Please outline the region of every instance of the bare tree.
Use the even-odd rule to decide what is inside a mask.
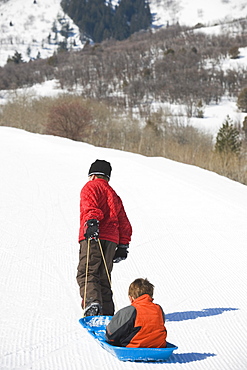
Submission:
[[[64,137],[74,140],[78,141],[82,141],[87,137],[90,124],[92,120],[92,115],[90,110],[82,103],[78,101],[64,101],[53,106],[50,110],[46,127],[45,133]]]

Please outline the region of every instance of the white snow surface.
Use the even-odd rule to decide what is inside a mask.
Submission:
[[[178,22],[181,25],[194,26],[199,23],[200,23],[206,26],[212,26],[216,24],[220,24],[232,21],[239,18],[245,18],[247,14],[247,5],[246,0],[170,0],[150,0],[150,7],[151,11],[155,17],[157,26],[161,25],[174,24]]]
[[[71,31],[68,38],[68,48],[78,50],[83,48],[80,38],[80,32],[78,28],[68,16],[64,14],[63,10],[60,4],[61,0],[36,0],[36,4],[33,0],[26,1],[18,0],[7,0],[0,3],[0,67],[6,64],[8,57],[12,57],[16,51],[22,54],[22,57],[25,62],[36,58],[39,52],[41,58],[46,58],[53,55],[57,48],[57,42],[65,40],[61,35],[61,31],[62,25],[68,23],[70,26]],[[57,40],[55,40],[55,33],[51,30],[55,24],[57,31]],[[49,43],[48,40],[49,33],[51,37]],[[30,56],[27,51],[30,47]]]
[[[163,158],[150,158],[135,154],[102,148],[61,138],[30,133],[12,128],[0,127],[0,153],[1,157],[0,176],[0,277],[0,369],[67,370],[126,370],[163,369],[228,370],[246,370],[247,316],[246,278],[247,250],[247,187],[211,172]],[[162,306],[165,311],[169,342],[176,344],[178,348],[166,364],[121,362],[99,346],[80,325],[78,321],[82,315],[79,292],[76,280],[76,270],[78,261],[79,195],[82,186],[86,183],[89,166],[95,159],[104,159],[111,162],[113,170],[110,184],[121,197],[133,228],[133,233],[128,259],[115,265],[112,276],[114,297],[118,309],[129,304],[127,293],[129,284],[137,277],[148,278],[155,286],[154,301]]]

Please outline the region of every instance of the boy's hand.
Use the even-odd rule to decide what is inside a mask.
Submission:
[[[119,244],[117,248],[113,259],[113,263],[117,263],[121,261],[126,259],[128,255],[128,252],[129,244]]]
[[[85,231],[84,235],[87,240],[92,240],[92,239],[96,241],[98,240],[99,232],[99,221],[95,219],[89,219],[85,224]]]

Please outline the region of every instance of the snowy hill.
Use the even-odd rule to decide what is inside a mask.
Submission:
[[[245,18],[247,15],[247,4],[245,0],[210,0],[206,1],[200,0],[150,0],[150,7],[157,19],[156,24],[161,25],[174,24],[178,22],[182,25],[194,26],[200,22],[206,26],[211,26],[215,24],[221,24],[233,21],[234,19]]]
[[[31,59],[36,59],[39,52],[41,58],[45,58],[51,56],[58,47],[57,43],[62,42],[64,39],[61,34],[63,25],[69,24],[70,30],[68,40],[68,46],[75,50],[83,48],[80,38],[79,29],[67,15],[65,15],[60,5],[60,0],[35,0],[28,1],[14,0],[0,1],[0,17],[1,25],[0,48],[0,67],[6,63],[8,56],[12,57],[16,51],[21,52],[24,61],[28,61]]]
[[[37,58],[38,54],[42,59],[51,56],[57,48],[57,42],[65,40],[61,34],[61,30],[64,25],[70,24],[70,31],[68,39],[68,46],[72,49],[81,49],[83,46],[80,40],[80,34],[78,28],[69,17],[65,15],[60,5],[60,0],[31,0],[27,1],[15,0],[0,0],[0,66],[5,65],[8,57],[12,57],[16,51],[22,54],[24,62]],[[247,5],[245,0],[210,0],[206,2],[202,0],[150,0],[150,8],[155,20],[153,25],[157,27],[169,24],[173,24],[178,22],[182,25],[194,26],[198,23],[202,23],[207,26],[227,22],[247,16]],[[113,0],[112,5],[116,4],[118,0]],[[53,31],[55,26],[56,32]]]
[[[14,369],[53,370],[86,370],[90,369],[127,370],[162,369],[167,365],[169,369],[222,370],[243,370],[247,369],[246,346],[247,302],[246,293],[247,187],[210,172],[162,158],[149,158],[139,155],[101,148],[56,137],[38,135],[11,128],[0,127],[1,180],[0,185],[0,275],[1,312],[0,329],[0,370]],[[131,281],[138,277],[147,277],[155,286],[154,300],[163,306],[166,313],[168,340],[179,347],[167,364],[122,363],[98,346],[77,322],[81,315],[79,292],[75,278],[78,259],[79,197],[80,190],[87,180],[87,172],[90,165],[96,158],[109,160],[113,167],[111,184],[122,198],[133,228],[133,236],[128,259],[114,266],[113,277],[113,288],[117,309],[128,305],[127,289]]]

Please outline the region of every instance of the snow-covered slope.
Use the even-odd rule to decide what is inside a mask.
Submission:
[[[211,26],[217,23],[221,24],[237,19],[247,17],[247,4],[245,0],[206,0],[208,1],[200,0],[150,0],[150,7],[152,12],[155,16],[156,20],[155,25],[161,25],[174,24],[178,22],[181,25],[195,26],[196,24],[201,23],[207,26]]]
[[[1,158],[0,175],[0,297],[0,369],[65,370],[86,370],[90,369],[125,370],[163,369],[167,365],[169,369],[220,370],[247,370],[246,348],[247,302],[246,292],[247,234],[247,187],[202,169],[161,158],[149,158],[134,154],[96,147],[56,137],[38,135],[11,128],[0,127],[0,154]],[[96,158],[109,160],[113,167],[111,184],[122,198],[134,230],[128,259],[114,266],[113,277],[113,287],[117,309],[128,305],[127,289],[131,281],[138,277],[147,277],[155,286],[154,300],[163,306],[167,318],[168,340],[179,347],[167,364],[122,363],[98,346],[78,323],[81,313],[79,293],[75,277],[78,259],[79,197],[80,190],[87,180],[87,172],[90,165]]]

